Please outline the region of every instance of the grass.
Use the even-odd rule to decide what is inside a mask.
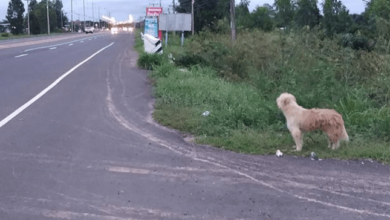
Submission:
[[[241,153],[254,154],[275,154],[277,148],[288,155],[307,156],[313,151],[321,158],[335,158],[346,159],[369,158],[390,164],[390,110],[388,96],[390,92],[388,84],[390,65],[385,61],[390,55],[363,52],[341,47],[335,40],[322,40],[316,39],[315,33],[282,35],[278,33],[244,32],[239,35],[236,44],[232,46],[229,35],[216,35],[205,31],[198,36],[189,40],[183,49],[176,43],[164,48],[164,54],[159,58],[161,62],[154,63],[154,55],[141,54],[144,63],[152,63],[153,69],[150,75],[154,83],[154,94],[157,100],[153,116],[160,124],[195,135],[197,144],[207,144]],[[344,142],[339,150],[327,149],[327,141],[321,132],[311,132],[305,135],[303,152],[295,152],[292,147],[294,143],[285,125],[285,118],[276,105],[275,100],[280,93],[286,91],[293,93],[297,98],[299,104],[307,108],[318,107],[335,109],[342,114],[351,140],[347,146]],[[174,64],[170,63],[167,56],[170,52],[176,58]],[[209,116],[202,116],[203,111],[211,111]],[[184,66],[189,71],[180,71]],[[140,67],[146,67],[141,62]]]

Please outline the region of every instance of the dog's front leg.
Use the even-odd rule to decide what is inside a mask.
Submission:
[[[294,129],[290,130],[291,134],[293,137],[296,145],[296,149],[297,151],[301,151],[302,150],[303,142],[303,133],[298,129]]]

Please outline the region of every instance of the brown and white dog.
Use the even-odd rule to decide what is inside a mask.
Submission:
[[[276,100],[278,106],[282,111],[286,118],[287,122],[287,126],[293,137],[295,142],[297,151],[301,151],[303,144],[303,132],[311,131],[319,129],[327,133],[328,139],[328,147],[334,149],[338,148],[340,144],[340,140],[350,140],[344,126],[344,122],[341,115],[333,109],[306,109],[302,107],[297,104],[296,99],[292,94],[286,93],[282,93]]]

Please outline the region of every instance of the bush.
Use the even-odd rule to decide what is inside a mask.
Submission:
[[[166,104],[183,107],[201,107],[203,110],[197,113],[199,117],[206,109],[212,113],[208,116],[208,120],[202,126],[202,131],[197,134],[212,135],[227,135],[231,131],[235,129],[253,128],[254,129],[263,129],[267,127],[271,124],[277,123],[275,111],[277,111],[273,101],[268,101],[264,100],[259,92],[254,87],[249,87],[244,84],[235,85],[235,84],[218,79],[214,69],[197,67],[188,72],[172,71],[168,77],[159,78],[156,83],[155,95],[158,99],[160,104]]]
[[[0,35],[3,37],[10,37],[10,34],[5,32]]]
[[[388,112],[386,106],[390,106],[390,66],[388,62],[389,56],[375,51],[367,52],[359,49],[367,49],[368,40],[362,36],[349,34],[344,36],[342,43],[336,38],[332,39],[323,38],[323,31],[316,29],[286,33],[282,32],[265,33],[257,30],[241,32],[233,45],[229,34],[217,34],[207,31],[203,32],[196,36],[186,48],[186,53],[177,59],[180,64],[209,66],[214,69],[216,75],[230,81],[238,81],[254,88],[242,90],[237,89],[223,90],[231,98],[235,97],[232,93],[239,94],[244,99],[231,100],[219,97],[222,103],[234,102],[241,107],[243,112],[229,105],[232,110],[229,114],[223,113],[217,118],[210,117],[210,121],[225,128],[234,129],[248,128],[261,129],[268,127],[277,127],[285,119],[277,115],[278,110],[274,108],[274,101],[281,92],[290,92],[296,96],[299,104],[306,108],[335,108],[344,115],[348,130],[353,134],[362,135],[366,138],[377,138],[386,141],[386,135],[381,131],[388,131],[388,118],[382,112]],[[216,81],[203,78],[191,81],[192,86],[203,86],[207,85],[211,88],[221,88],[211,83]],[[191,96],[192,91],[182,91],[176,87],[175,91]],[[252,111],[249,106],[263,109],[261,111]],[[212,98],[214,94],[207,94],[204,98]],[[262,118],[261,122],[248,115]],[[204,100],[193,105],[196,106],[200,103],[209,103]],[[175,100],[182,100],[175,96],[169,95]],[[211,92],[202,87],[202,92]],[[253,95],[248,96],[249,89]],[[215,107],[219,102],[213,101]],[[246,97],[250,100],[245,104]],[[200,98],[200,93],[195,96]],[[194,98],[188,97],[187,101]]]
[[[159,54],[149,54],[144,52],[143,54],[142,52],[137,61],[137,63],[138,67],[149,70],[152,70],[157,66],[161,65],[164,61],[163,56]]]

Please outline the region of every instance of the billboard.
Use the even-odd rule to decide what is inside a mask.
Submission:
[[[166,31],[191,31],[191,14],[187,14],[180,13],[176,14],[161,14],[159,17],[159,30]]]
[[[148,34],[153,36],[157,38],[158,36],[158,24],[157,17],[155,18],[146,18],[145,21],[145,34]]]
[[[147,7],[146,10],[146,16],[150,16],[155,17],[160,15],[160,13],[161,15],[163,11],[162,7]]]

